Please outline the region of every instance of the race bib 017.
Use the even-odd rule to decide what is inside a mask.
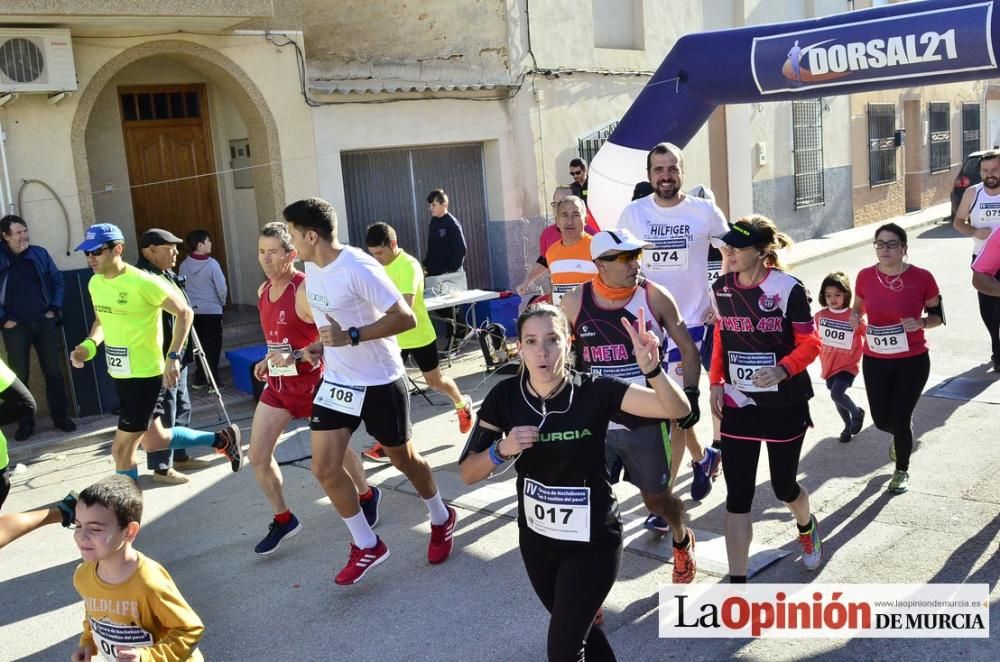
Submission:
[[[529,478],[525,478],[523,492],[523,507],[527,525],[534,532],[552,539],[583,542],[590,542],[590,487],[550,487]]]

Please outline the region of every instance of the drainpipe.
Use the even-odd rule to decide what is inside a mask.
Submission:
[[[11,188],[5,147],[6,139],[6,135],[0,122],[0,166],[3,170],[3,180],[0,186],[0,208],[5,214],[14,212],[13,199]]]

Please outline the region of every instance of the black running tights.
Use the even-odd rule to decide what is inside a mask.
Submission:
[[[864,356],[862,366],[869,405],[873,422],[877,428],[892,435],[896,456],[896,470],[908,471],[913,445],[912,416],[929,376],[930,366],[929,353],[901,358],[884,358]]]
[[[567,551],[567,546],[547,542],[545,538],[530,531],[520,532],[520,548],[525,567],[533,588],[541,601],[551,615],[547,640],[547,653],[549,662],[612,662],[616,660],[613,650],[600,627],[593,625],[594,618],[616,580],[620,564],[622,549],[620,541],[599,541]]]

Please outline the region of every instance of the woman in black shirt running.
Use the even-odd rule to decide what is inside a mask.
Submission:
[[[687,398],[661,370],[658,338],[645,330],[645,311],[640,310],[635,328],[626,322],[638,364],[653,388],[570,370],[568,322],[559,308],[546,304],[530,306],[518,319],[518,343],[525,371],[494,386],[483,402],[476,423],[460,459],[461,476],[468,485],[489,477],[499,465],[513,459],[517,473],[518,518],[520,549],[532,586],[551,616],[547,647],[549,660],[615,660],[615,656],[603,632],[593,625],[594,617],[616,579],[622,550],[622,527],[605,460],[605,436],[610,416],[621,412],[655,419],[677,419],[690,413]]]

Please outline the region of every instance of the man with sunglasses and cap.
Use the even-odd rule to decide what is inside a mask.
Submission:
[[[564,296],[560,304],[572,327],[577,368],[598,375],[623,379],[644,386],[649,385],[629,349],[631,340],[622,323],[625,318],[635,326],[641,309],[646,308],[646,329],[661,339],[666,333],[681,350],[685,390],[693,389],[696,394],[700,371],[698,349],[687,330],[672,296],[666,289],[638,275],[643,250],[653,248],[653,244],[639,239],[623,228],[596,233],[589,246],[598,274]],[[627,480],[639,488],[646,506],[653,514],[669,523],[673,539],[673,583],[690,583],[695,575],[694,534],[685,524],[684,504],[670,492],[671,459],[670,422],[621,414],[608,424],[605,453],[611,481],[616,483],[623,468]],[[688,396],[693,405],[692,412],[682,422],[697,418],[697,398]]]
[[[193,320],[193,313],[182,292],[162,279],[123,262],[124,236],[118,227],[109,223],[99,223],[88,228],[84,241],[75,248],[83,252],[94,274],[87,285],[95,310],[95,319],[89,334],[72,352],[70,357],[74,368],[80,368],[96,356],[98,344],[104,343],[108,375],[113,378],[120,405],[118,427],[112,445],[112,453],[117,472],[138,480],[135,452],[140,442],[147,451],[210,445],[228,457],[235,472],[242,463],[239,428],[234,425],[215,433],[198,431],[181,427],[165,430],[157,412],[162,390],[176,387],[180,374],[181,355]],[[163,350],[162,311],[176,317],[165,358]]]
[[[620,217],[619,226],[630,231],[639,238],[653,244],[653,248],[644,251],[641,267],[643,276],[667,289],[674,296],[688,331],[699,349],[704,339],[705,328],[713,318],[709,285],[706,278],[710,238],[722,234],[728,229],[723,214],[712,201],[683,193],[684,157],[680,148],[670,143],[659,143],[647,154],[647,175],[654,193],[629,203]],[[671,438],[682,443],[674,444],[672,471],[675,480],[685,445],[692,456],[693,479],[691,493],[693,499],[702,500],[709,494],[719,471],[721,452],[711,447],[701,449],[691,423],[687,428],[675,424]],[[667,345],[667,371],[676,382],[682,380],[677,368],[685,370],[678,347]],[[693,402],[698,396],[696,389],[688,394]]]
[[[135,265],[140,269],[162,278],[172,287],[183,288],[183,280],[173,271],[182,239],[166,230],[154,228],[144,232],[140,239],[141,254]],[[181,361],[177,385],[172,388],[162,388],[157,410],[162,412],[160,419],[165,429],[172,429],[177,425],[189,427],[191,416],[191,401],[188,385],[189,366],[193,360],[191,352],[184,352]],[[176,470],[180,468],[199,469],[209,466],[208,462],[190,457],[186,448],[147,452],[147,468],[153,472],[153,481],[168,484],[183,484],[189,481],[188,476]],[[167,356],[175,318],[164,311],[162,315],[164,333],[163,354]]]

